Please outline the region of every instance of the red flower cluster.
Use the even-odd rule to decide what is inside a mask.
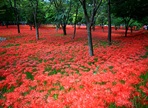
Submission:
[[[99,27],[93,33],[93,41],[95,56],[89,58],[87,42],[87,38],[85,29],[78,29],[76,38],[73,41],[72,38],[73,29],[70,27],[67,28],[68,34],[67,36],[61,36],[62,30],[57,31],[52,28],[40,28],[40,40],[38,41],[35,40],[35,30],[30,31],[28,26],[21,26],[21,34],[17,34],[16,29],[13,25],[7,29],[3,27],[0,27],[0,36],[8,39],[0,43],[0,86],[1,94],[0,103],[4,108],[8,107],[19,108],[85,108],[106,108],[113,104],[119,107],[126,106],[124,107],[130,108],[135,106],[133,101],[134,97],[138,97],[137,101],[138,101],[145,105],[148,105],[148,101],[139,93],[139,89],[146,96],[148,96],[148,83],[145,77],[143,79],[139,77],[146,74],[148,69],[148,61],[146,53],[148,45],[148,37],[147,32],[141,30],[137,31],[125,38],[121,36],[124,32],[124,30],[113,31],[112,35],[113,41],[113,46],[108,46],[106,41],[107,37],[107,32],[102,32]],[[142,81],[145,84],[140,85]]]

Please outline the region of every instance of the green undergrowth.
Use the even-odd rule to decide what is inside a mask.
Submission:
[[[148,46],[146,46],[146,50],[145,55],[141,56],[143,58],[148,58]]]
[[[135,96],[132,101],[134,105],[134,108],[148,108],[147,105],[148,107],[148,105],[142,103],[140,102],[145,102],[143,101],[148,102],[148,95],[146,95],[146,94],[140,87],[144,86],[145,87],[146,87],[146,83],[148,83],[148,72],[144,73],[146,74],[142,74],[141,73],[140,78],[142,81],[138,84],[135,86],[136,91],[140,93],[140,96]]]
[[[10,43],[4,46],[1,47],[5,48],[9,48],[15,46],[20,46],[20,44],[14,44]]]
[[[48,66],[47,65],[44,69],[44,72],[48,72],[49,77],[50,75],[54,75],[59,73],[63,75],[63,74],[67,74],[65,75],[69,74],[67,73],[61,69],[52,69],[52,67]]]

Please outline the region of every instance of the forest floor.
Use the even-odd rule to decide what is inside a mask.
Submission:
[[[101,27],[96,27],[96,31],[92,31],[93,37],[94,56],[90,57],[89,55],[88,46],[87,35],[85,27],[78,28],[75,39],[72,39],[73,33],[73,27],[68,26],[66,36],[62,35],[62,31],[60,28],[57,32],[55,28],[47,27],[42,27],[39,29],[40,35],[40,40],[36,41],[34,28],[31,32],[28,25],[21,26],[21,32],[19,35],[15,26],[10,26],[7,28],[3,26],[0,26],[0,37],[7,39],[1,42],[0,43],[0,108],[147,108],[148,104],[148,31],[144,30],[133,31],[133,33],[128,32],[128,36],[124,38],[124,30],[120,29],[116,30],[112,29],[112,45],[108,47],[107,36],[107,29],[106,27],[103,33]]]

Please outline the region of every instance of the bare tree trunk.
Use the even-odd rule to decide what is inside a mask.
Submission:
[[[66,24],[63,24],[62,27],[63,31],[63,35],[67,35],[66,30]]]
[[[32,30],[32,25],[28,25],[30,26],[30,30]]]
[[[15,8],[14,13],[16,17],[16,20],[18,33],[20,33],[19,18],[18,12],[16,4],[16,0],[14,0],[14,10]]]
[[[34,16],[34,23],[36,31],[36,39],[39,40],[39,29],[38,28],[39,26],[37,22],[37,11],[38,5],[38,1],[36,0],[36,6],[34,10],[34,14],[33,12]]]
[[[87,24],[87,28],[88,40],[89,52],[90,56],[93,56],[94,54],[93,49],[92,36],[91,29],[91,25],[89,24]]]
[[[130,28],[132,34],[133,30],[133,27],[132,26]]]
[[[125,29],[125,37],[127,37],[128,30],[128,26],[126,26]]]
[[[19,21],[19,17],[17,13],[17,29],[19,34],[20,32],[20,28]]]
[[[76,25],[77,21],[78,11],[79,5],[77,5],[76,12],[75,20],[74,25],[74,29],[73,40],[75,38],[76,32]]]
[[[111,21],[110,8],[110,0],[108,0],[108,44],[111,45]]]
[[[36,39],[39,40],[39,33],[38,26],[37,22],[36,15],[34,15],[35,26],[36,32]]]

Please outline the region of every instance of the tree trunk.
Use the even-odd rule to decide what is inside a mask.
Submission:
[[[63,35],[67,35],[66,30],[66,24],[63,24],[62,27],[63,31]]]
[[[38,25],[37,23],[35,28],[36,30],[36,39],[39,40],[39,32]]]
[[[110,0],[108,0],[108,44],[111,45],[111,16],[110,13],[111,15],[110,10]]]
[[[127,37],[128,27],[127,25],[125,28],[125,37]]]
[[[14,0],[14,9],[15,7],[14,13],[16,17],[17,30],[19,34],[20,32],[19,19],[18,11],[16,3],[16,0]]]
[[[77,5],[76,12],[75,20],[74,25],[74,29],[73,40],[75,38],[76,32],[76,27],[77,21],[78,11],[79,7],[78,6],[80,5]]]
[[[91,25],[89,24],[87,24],[87,28],[88,40],[89,52],[90,56],[93,56],[94,54],[93,49],[92,36],[91,29]]]
[[[39,33],[37,21],[37,16],[35,11],[34,16],[34,21],[36,32],[36,39],[39,40]]]
[[[20,33],[20,26],[18,21],[17,20],[17,25],[18,33]]]
[[[133,28],[131,25],[130,29],[131,27],[130,31],[131,29],[131,34],[133,31],[132,27]]]
[[[102,26],[102,30],[104,33],[104,26]]]
[[[30,26],[30,30],[32,30],[32,25],[28,25]]]
[[[93,24],[92,29],[94,32],[95,30],[95,24]]]
[[[8,28],[8,23],[6,21],[5,25],[6,23],[6,28]]]

